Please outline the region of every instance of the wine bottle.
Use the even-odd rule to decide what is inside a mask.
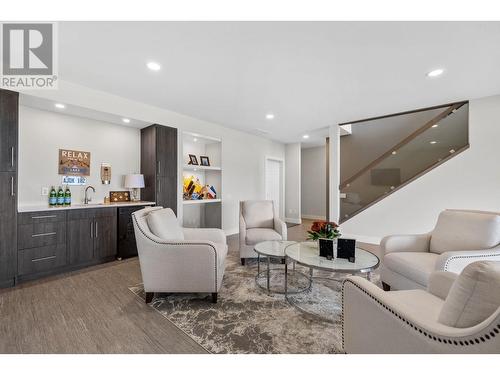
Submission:
[[[64,192],[61,186],[60,186],[58,190],[57,197],[57,205],[59,206],[63,206],[64,204]]]
[[[70,206],[71,204],[71,192],[68,186],[66,186],[66,189],[64,195],[64,205],[66,206]]]
[[[54,186],[52,186],[50,191],[49,198],[49,206],[53,207],[57,205],[57,194],[55,189]]]

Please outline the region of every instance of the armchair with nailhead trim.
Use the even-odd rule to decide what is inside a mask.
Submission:
[[[384,291],[374,284],[365,279],[355,276],[348,277],[343,284],[342,307],[342,337],[344,352],[349,353],[405,353],[409,354],[416,353],[500,353],[500,274],[500,262],[488,261],[480,261],[468,265],[460,275],[451,272],[437,271],[431,274],[427,290]]]

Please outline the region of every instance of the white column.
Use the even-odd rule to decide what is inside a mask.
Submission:
[[[340,196],[339,186],[340,184],[340,129],[338,125],[331,125],[329,129],[330,146],[329,149],[329,211],[329,220],[338,223],[340,216],[340,206],[339,208]]]

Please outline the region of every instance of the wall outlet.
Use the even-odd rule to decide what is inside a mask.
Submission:
[[[48,196],[49,194],[49,188],[47,187],[42,187],[41,190],[41,195],[44,196]]]

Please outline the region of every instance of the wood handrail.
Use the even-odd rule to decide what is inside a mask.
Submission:
[[[396,151],[416,138],[416,137],[424,132],[459,108],[468,103],[469,102],[459,102],[451,105],[446,109],[433,118],[420,128],[408,136],[377,158],[364,167],[353,175],[345,180],[340,184],[339,189],[343,189],[344,188],[353,181],[380,163],[388,157],[391,156],[393,151]]]

